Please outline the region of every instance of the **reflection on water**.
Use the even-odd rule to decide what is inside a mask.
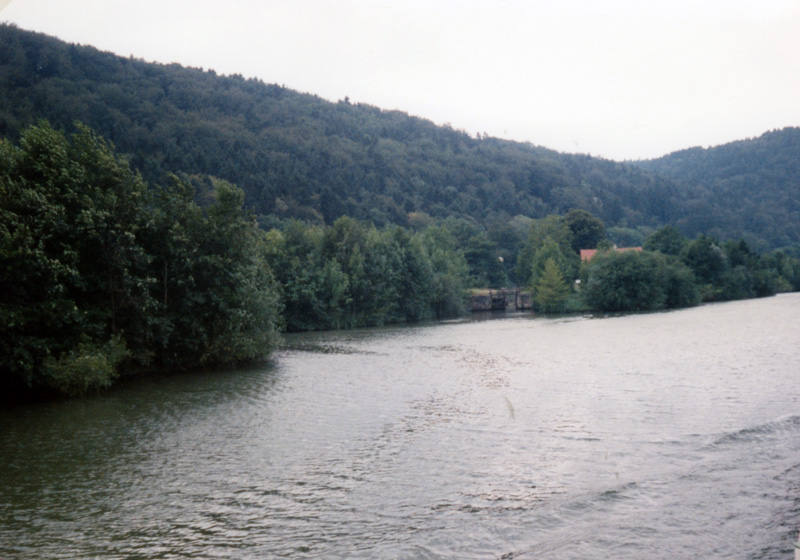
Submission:
[[[5,463],[0,479],[0,558],[599,558],[789,558],[800,520],[800,397],[795,377],[800,368],[800,295],[794,295],[709,306],[675,312],[603,318],[538,319],[526,316],[409,327],[292,335],[272,362],[248,369],[132,381],[109,393],[77,401],[15,407],[0,413],[0,451]]]

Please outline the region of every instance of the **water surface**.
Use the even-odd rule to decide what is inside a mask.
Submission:
[[[269,363],[245,370],[201,373],[128,383],[108,393],[82,400],[13,407],[0,413],[0,558],[168,558],[742,558],[791,558],[800,522],[800,294],[714,305],[667,313],[598,318],[541,319],[523,315],[497,320],[470,320],[432,325],[288,336],[286,347]]]

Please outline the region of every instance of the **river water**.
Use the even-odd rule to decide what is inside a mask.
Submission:
[[[317,558],[512,558],[517,559],[792,558],[800,518],[800,293],[765,299],[712,305],[674,312],[613,317],[548,319],[517,315],[420,326],[286,336],[286,346],[269,363],[247,369],[131,381],[105,394],[81,400],[11,407],[0,413],[0,558],[206,559]]]

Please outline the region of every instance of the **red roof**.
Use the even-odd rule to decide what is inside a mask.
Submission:
[[[597,249],[580,249],[580,255],[581,261],[590,261],[594,257],[597,252]],[[614,247],[613,249],[618,252],[633,251],[643,251],[642,247]]]

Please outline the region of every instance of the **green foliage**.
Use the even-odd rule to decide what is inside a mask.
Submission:
[[[609,241],[620,247],[637,247],[642,246],[648,236],[646,232],[652,231],[651,229],[646,227],[634,229],[623,227],[612,227],[607,230]]]
[[[575,277],[578,264],[578,257],[571,251],[565,252],[551,237],[547,237],[536,251],[533,257],[530,276],[530,284],[533,288],[538,284],[545,271],[547,262],[553,261],[562,277],[571,279]]]
[[[101,345],[90,343],[81,343],[76,347],[65,352],[57,358],[49,356],[44,361],[41,367],[48,386],[64,394],[73,396],[85,394],[90,391],[108,388],[119,375],[119,365],[126,359],[130,357],[130,353],[127,349],[123,340],[117,335]]]
[[[468,280],[466,259],[449,230],[440,226],[432,226],[415,234],[394,225],[379,229],[345,216],[337,220],[332,227],[305,226],[298,222],[290,222],[283,231],[273,230],[267,234],[266,258],[276,275],[283,301],[285,328],[291,331],[356,327],[448,317],[463,313]]]
[[[710,236],[702,235],[688,243],[676,232],[664,228],[648,239],[647,246],[659,248],[657,252],[610,252],[597,255],[584,269],[584,297],[588,307],[608,311],[642,310],[691,306],[703,301],[721,301],[768,296],[782,290],[793,289],[789,278],[796,279],[795,272],[798,260],[781,252],[762,256],[753,251],[744,240],[731,241],[721,244]],[[681,246],[680,256],[667,254],[659,249],[674,252]]]
[[[611,239],[619,245],[632,245],[636,235],[671,223],[688,235],[712,234],[720,238],[747,237],[758,248],[789,247],[800,242],[800,231],[794,225],[800,212],[800,129],[790,128],[708,150],[690,149],[648,162],[618,163],[581,155],[568,155],[525,144],[469,134],[396,111],[387,111],[365,104],[333,103],[274,84],[175,65],[151,64],[64,42],[7,25],[0,26],[0,136],[16,140],[26,127],[43,118],[68,131],[78,119],[112,141],[151,184],[163,184],[171,173],[185,173],[204,196],[207,176],[220,177],[243,188],[247,205],[271,228],[288,219],[329,226],[339,217],[349,216],[372,224],[410,226],[418,231],[451,215],[469,219],[481,225],[509,267],[510,281],[525,285],[528,264],[514,265],[517,251],[496,224],[509,224],[512,216],[539,218],[580,208],[606,223]],[[575,249],[592,247],[597,239],[589,238]]]
[[[577,208],[588,210],[610,225],[661,225],[681,215],[674,184],[636,167],[483,136],[479,138],[397,111],[387,111],[365,104],[333,103],[274,84],[175,65],[158,65],[65,43],[9,26],[0,26],[0,135],[11,138],[41,117],[67,130],[77,118],[114,142],[151,184],[163,184],[170,173],[184,173],[203,184],[203,177],[216,176],[238,185],[246,192],[246,201],[263,222],[275,226],[279,220],[298,219],[308,223],[331,225],[339,217],[348,216],[380,226],[393,224],[423,229],[425,214],[439,221],[449,216],[468,218],[482,225],[513,274],[516,250],[497,224],[508,224],[512,215],[539,218]],[[487,281],[503,283],[499,268]]]
[[[562,216],[550,215],[532,222],[529,229],[527,238],[521,248],[516,267],[516,275],[520,284],[527,285],[534,283],[531,277],[534,270],[542,270],[543,267],[538,264],[534,267],[534,260],[537,253],[549,238],[557,244],[561,255],[570,262],[569,267],[565,266],[560,257],[555,259],[568,277],[574,277],[579,264],[579,258],[572,248],[573,235]]]
[[[796,289],[796,267],[798,260],[779,251],[769,255],[760,255],[751,249],[748,243],[742,239],[736,241],[730,240],[724,243],[720,243],[710,236],[702,235],[686,245],[681,254],[682,259],[695,274],[701,287],[702,299],[706,301],[719,301],[768,296],[780,291]]]
[[[716,299],[722,295],[713,286],[720,286],[723,275],[729,267],[724,251],[714,239],[706,235],[702,235],[689,243],[683,252],[682,259],[697,277],[700,283],[707,285],[705,299]]]
[[[307,228],[298,222],[290,222],[284,231],[272,230],[267,235],[266,259],[276,278],[283,304],[283,319],[285,328],[290,331],[343,328],[351,325],[351,311],[350,280],[338,260],[326,257],[324,249],[324,231],[317,226]]]
[[[94,363],[82,358],[61,358],[74,348],[98,348],[98,352],[79,355],[118,356],[119,352],[108,350],[111,339],[124,333],[124,342],[135,357],[149,330],[148,318],[155,306],[149,294],[148,257],[136,240],[144,224],[145,185],[105,143],[83,127],[70,140],[44,123],[26,130],[17,149],[5,143],[0,154],[3,226],[0,230],[0,290],[5,294],[1,307],[2,353],[0,368],[8,384],[29,387],[49,385],[47,370],[61,372],[57,386],[64,385],[63,379],[77,375],[81,365]],[[108,363],[114,368],[119,360],[112,359]]]
[[[664,226],[656,231],[647,238],[643,247],[649,251],[658,251],[667,255],[680,255],[684,250],[687,244],[687,240],[683,236],[677,229],[672,226]]]
[[[464,312],[466,308],[466,293],[469,286],[468,273],[468,266],[465,255],[457,246],[455,238],[446,228],[439,226],[433,226],[428,228],[417,237],[422,250],[430,262],[433,276],[430,290],[431,304],[437,318],[454,317]]]
[[[605,226],[601,220],[584,210],[572,208],[565,216],[564,219],[565,223],[572,233],[572,248],[577,254],[582,249],[595,249],[601,241],[606,238]]]
[[[800,230],[796,226],[800,212],[800,128],[788,128],[765,133],[757,138],[735,142],[709,149],[693,148],[676,152],[655,160],[637,163],[641,168],[656,172],[676,182],[687,201],[681,214],[674,217],[672,224],[691,235],[712,233],[721,238],[736,238],[744,236],[752,240],[761,240],[765,247],[787,247],[800,242]]]
[[[543,271],[534,289],[534,300],[537,310],[544,313],[556,313],[564,310],[570,292],[570,288],[566,283],[559,267],[554,258],[548,258],[545,263]]]
[[[623,252],[610,251],[596,256],[587,266],[587,280],[583,288],[583,295],[588,306],[592,309],[603,311],[642,311],[696,305],[699,301],[699,293],[691,271],[677,259],[665,256],[658,253],[629,251]]]
[[[627,252],[612,252],[595,256],[589,265],[587,282],[582,287],[584,297],[589,308],[604,311],[638,311],[664,308],[666,297],[658,275],[659,267],[656,258],[651,253]]]
[[[502,255],[499,255],[495,244],[491,242],[487,234],[482,230],[477,232],[467,240],[464,246],[464,252],[469,268],[470,276],[473,286],[486,286],[494,288],[499,288],[505,286],[507,282],[507,275],[505,271],[505,265]]]
[[[70,138],[43,123],[23,131],[19,147],[0,141],[0,285],[0,385],[17,390],[52,390],[74,394],[105,387],[122,373],[155,367],[192,367],[199,364],[245,360],[268,353],[275,344],[277,301],[270,274],[260,253],[261,233],[243,207],[243,191],[222,182],[215,184],[215,200],[205,212],[193,202],[191,188],[177,180],[168,188],[152,196],[140,176],[92,131],[80,125]]]
[[[214,202],[204,211],[195,203],[191,186],[174,176],[170,185],[159,192],[150,229],[155,280],[153,293],[159,302],[157,335],[156,339],[159,347],[158,360],[163,367],[184,368],[216,363],[232,363],[254,359],[267,354],[275,346],[279,303],[271,272],[264,257],[264,234],[258,229],[252,216],[243,209],[243,191],[223,181],[214,181]]]
[[[660,280],[665,294],[664,307],[669,308],[679,308],[695,306],[701,302],[701,295],[700,288],[692,271],[675,256],[662,256],[660,260]]]
[[[769,270],[773,270],[777,274],[776,285],[776,291],[783,292],[796,291],[800,291],[800,259],[788,255],[783,251],[777,251],[764,257],[764,264]]]

